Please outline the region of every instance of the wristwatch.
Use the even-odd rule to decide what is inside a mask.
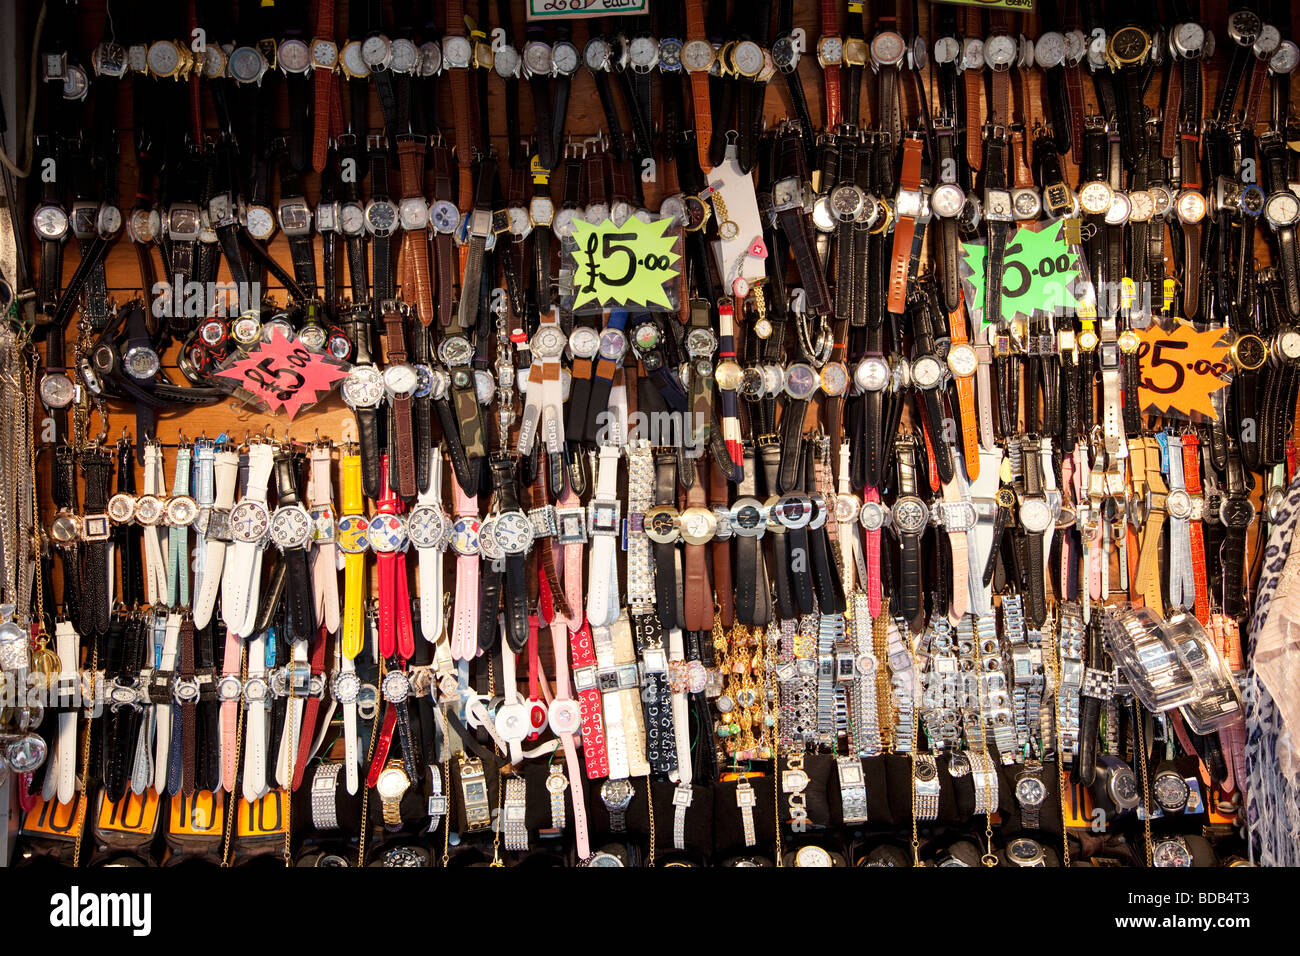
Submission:
[[[401,759],[394,758],[389,760],[379,776],[376,791],[382,802],[382,812],[385,828],[392,830],[399,829],[402,825],[400,802],[410,786],[410,782]]]
[[[1046,788],[1042,779],[1042,764],[1034,759],[1026,762],[1025,767],[1016,778],[1014,793],[1020,808],[1022,827],[1029,829],[1037,829],[1040,824],[1040,811],[1046,796]]]

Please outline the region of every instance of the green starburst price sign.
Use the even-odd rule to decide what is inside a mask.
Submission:
[[[1079,248],[1067,242],[1065,235],[1065,221],[1037,224],[1020,225],[1007,243],[1002,268],[1001,316],[985,315],[986,262],[987,252],[984,242],[961,244],[962,274],[969,312],[985,326],[1014,322],[1018,318],[1029,317],[1036,311],[1070,314],[1086,311],[1091,288],[1082,275]]]
[[[647,222],[631,217],[620,226],[607,219],[595,225],[575,219],[574,245],[568,250],[574,265],[574,311],[584,307],[638,306],[646,309],[657,308],[671,311],[677,308],[669,294],[681,275],[680,254],[673,250],[677,240],[670,217]]]

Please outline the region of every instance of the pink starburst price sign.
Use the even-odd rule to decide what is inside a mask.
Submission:
[[[215,373],[224,384],[228,384],[243,397],[270,413],[284,413],[291,420],[301,411],[314,405],[334,389],[335,384],[347,376],[350,367],[327,354],[310,350],[295,338],[288,337],[280,329],[274,329],[269,341],[263,341],[246,354],[237,355],[223,368]]]

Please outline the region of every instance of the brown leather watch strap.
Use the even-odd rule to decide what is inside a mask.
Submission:
[[[427,227],[404,230],[403,245],[403,260],[407,266],[402,288],[413,287],[414,294],[406,297],[415,305],[419,321],[426,326],[433,320],[433,308]],[[426,140],[421,136],[401,136],[398,143],[398,157],[403,199],[423,197],[423,183]]]
[[[1164,119],[1161,125],[1161,156],[1166,159],[1172,159],[1177,148],[1178,123],[1177,119],[1181,113],[1182,87],[1182,68],[1176,63],[1168,72],[1168,80],[1166,84],[1163,108]]]
[[[1271,85],[1269,74],[1269,60],[1265,57],[1257,57],[1250,75],[1245,116],[1245,128],[1253,133],[1257,124],[1259,111],[1265,90],[1270,89]]]
[[[686,629],[697,631],[709,631],[712,625],[713,593],[709,578],[704,544],[689,544],[685,544],[684,566],[684,613]],[[707,507],[707,495],[704,485],[704,477],[697,458],[691,465],[695,470],[695,479],[685,496],[685,508]]]
[[[713,582],[722,625],[729,629],[735,621],[735,600],[730,537],[720,538],[716,536],[711,543],[712,553]],[[730,503],[729,484],[710,455],[709,502],[714,507],[727,507]]]
[[[392,423],[394,430],[393,446],[397,456],[397,482],[393,489],[401,497],[413,497],[418,491],[416,477],[412,407],[412,395],[408,394],[392,396]],[[384,315],[385,331],[386,361],[388,365],[402,365],[408,363],[403,315],[397,311],[387,311]]]
[[[472,67],[460,68],[449,68],[452,97],[452,108],[455,152],[460,174],[458,207],[462,210],[469,210],[473,204],[473,180],[471,166],[473,155],[469,71]],[[447,0],[446,34],[452,36],[465,36],[464,0]]]
[[[441,326],[451,325],[454,310],[456,252],[452,234],[436,231],[433,240],[433,254],[436,272],[437,312]],[[440,143],[433,147],[433,168],[434,184],[433,197],[435,202],[455,202],[455,194],[451,180],[451,157],[449,148]]]
[[[980,70],[970,69],[963,72],[963,81],[965,98],[967,158],[971,171],[979,171],[982,161],[982,152],[981,137],[977,134],[982,127],[982,75]]]
[[[329,70],[318,67],[313,63],[313,136],[312,167],[317,172],[322,172],[326,163],[331,125],[325,118],[331,117],[332,97],[336,95],[334,90],[338,82],[337,69]],[[335,42],[334,12],[335,0],[316,0],[315,38]]]
[[[890,278],[887,301],[888,312],[900,315],[904,312],[916,223],[913,216],[900,216],[895,223]],[[900,179],[900,190],[917,191],[921,186],[923,141],[918,138],[908,138],[903,145],[903,158]]]

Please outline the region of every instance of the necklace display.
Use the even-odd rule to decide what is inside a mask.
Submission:
[[[1295,411],[1300,390],[1300,182],[1290,90],[1300,53],[1289,35],[1247,5],[1122,4],[1041,4],[1038,12],[908,3],[660,1],[627,16],[525,18],[524,3],[185,3],[155,16],[120,0],[48,0],[39,37],[29,207],[0,248],[6,320],[0,327],[0,766],[24,819],[15,846],[72,866],[159,853],[231,866],[269,854],[289,865],[514,866],[536,857],[567,866],[1195,866],[1299,863],[1275,799],[1297,789],[1261,756],[1298,723],[1285,604],[1272,604],[1297,518]],[[101,807],[137,807],[157,826],[125,827]],[[187,822],[159,808],[177,800],[207,809]]]

